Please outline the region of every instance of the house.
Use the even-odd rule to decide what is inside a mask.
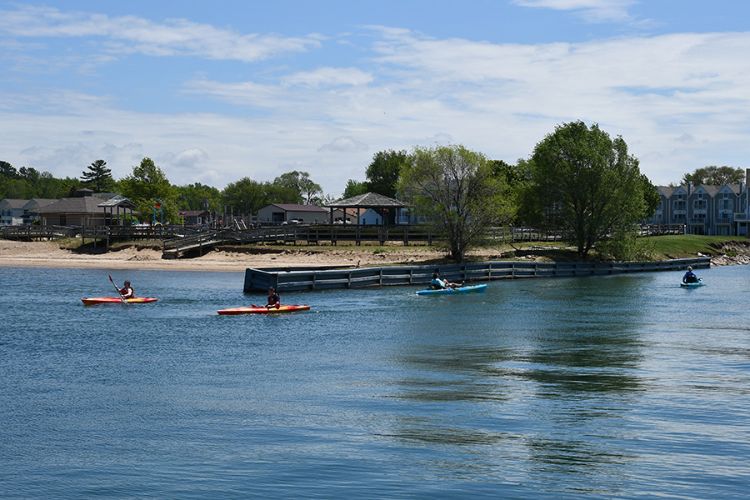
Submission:
[[[40,221],[39,214],[38,216],[39,210],[59,200],[53,199],[33,198],[26,203],[23,208],[23,224],[29,224]]]
[[[264,207],[259,210],[257,216],[257,221],[262,224],[270,224],[293,223],[293,222],[310,224],[319,223],[328,223],[329,211],[315,205],[283,204],[272,204]]]
[[[20,199],[2,199],[0,202],[0,225],[19,225],[23,224],[24,207],[28,202],[30,200]]]
[[[678,224],[685,225],[685,233],[708,235],[750,235],[750,208],[748,192],[748,184],[750,180],[750,169],[746,169],[746,177],[744,182],[719,186],[707,185],[694,186],[690,184],[673,187],[657,187],[660,201],[653,215],[644,222],[652,224],[673,225]]]
[[[185,210],[177,212],[183,219],[183,223],[186,225],[196,225],[211,224],[211,213],[206,210]]]
[[[131,216],[134,205],[126,198],[108,193],[91,194],[88,190],[81,190],[76,197],[63,198],[40,208],[37,211],[42,224],[49,225],[93,227],[118,223],[126,216],[129,209]]]

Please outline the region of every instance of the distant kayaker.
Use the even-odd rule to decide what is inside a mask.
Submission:
[[[280,306],[280,298],[278,294],[273,287],[270,287],[268,291],[268,296],[266,308],[270,309],[275,307],[277,310]]]
[[[462,286],[462,284],[449,282],[448,280],[441,279],[438,270],[435,270],[432,276],[431,284],[431,288],[436,289],[457,288]]]
[[[691,266],[688,266],[687,271],[683,277],[682,282],[685,283],[695,283],[699,281],[698,277],[693,273],[692,268]]]
[[[123,288],[119,289],[119,292],[121,296],[125,299],[134,298],[134,290],[131,285],[131,282],[126,280],[124,284]]]

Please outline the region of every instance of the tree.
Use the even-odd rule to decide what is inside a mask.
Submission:
[[[636,223],[648,216],[649,202],[653,201],[647,190],[654,188],[640,172],[638,159],[628,153],[627,143],[620,137],[613,139],[596,125],[589,127],[580,121],[560,125],[536,145],[532,157],[532,182],[529,193],[540,218],[550,220],[568,233],[580,257],[585,258],[596,243],[611,235],[624,234]]]
[[[353,197],[359,195],[368,193],[368,183],[363,181],[356,181],[352,179],[348,179],[343,195],[344,199]]]
[[[149,220],[157,205],[160,205],[159,210],[163,213],[166,220],[173,222],[178,221],[177,207],[175,196],[175,191],[163,171],[156,165],[152,159],[144,157],[139,165],[133,167],[133,172],[119,183],[122,194],[130,199],[136,206],[143,220]]]
[[[683,184],[691,183],[695,186],[702,185],[713,185],[736,184],[745,181],[745,173],[743,169],[726,166],[716,167],[718,166],[709,166],[696,169],[693,173],[686,173],[683,177]]]
[[[276,185],[296,192],[297,196],[296,203],[300,203],[311,204],[318,196],[322,195],[322,189],[320,185],[312,181],[308,172],[298,171],[292,171],[279,175],[272,183]]]
[[[251,215],[258,212],[257,211],[268,204],[268,184],[263,184],[246,177],[229,184],[228,184],[222,192],[221,197],[225,207],[235,214]]]
[[[5,161],[0,161],[0,176],[10,179],[14,179],[19,177],[17,170],[9,163]]]
[[[407,163],[402,166],[398,187],[399,193],[433,221],[437,229],[446,235],[450,248],[451,259],[462,261],[466,251],[484,235],[488,225],[507,222],[513,210],[506,196],[506,184],[502,179],[494,175],[490,163],[482,154],[470,151],[462,146],[452,146],[430,149],[416,148]]]
[[[389,150],[376,153],[366,171],[367,183],[367,190],[376,193],[392,198],[396,197],[397,186],[401,170],[409,161],[409,154],[405,151],[399,151]]]
[[[181,186],[175,186],[176,198],[179,210],[207,210],[216,212],[221,210],[221,192],[216,188],[198,183]]]
[[[111,170],[106,165],[106,161],[99,159],[86,168],[89,170],[82,172],[81,180],[86,185],[92,187],[95,192],[106,192],[111,191],[114,185],[114,180],[111,174]]]

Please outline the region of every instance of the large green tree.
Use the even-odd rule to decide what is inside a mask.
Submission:
[[[110,169],[106,166],[106,161],[100,159],[95,161],[87,167],[87,170],[83,171],[81,177],[82,182],[87,186],[91,188],[96,192],[108,192],[112,190],[115,183]]]
[[[595,124],[590,127],[580,121],[562,124],[535,146],[531,161],[532,181],[529,194],[539,217],[564,230],[576,246],[579,256],[585,258],[598,242],[612,235],[627,234],[634,225],[649,215],[649,206],[653,201],[653,185],[640,173],[638,160],[629,154],[626,142],[620,137],[613,139]]]
[[[398,187],[399,193],[435,224],[436,229],[446,236],[450,249],[451,258],[457,261],[463,260],[468,249],[484,236],[488,225],[507,223],[513,210],[507,195],[507,185],[501,176],[494,175],[491,164],[481,153],[473,152],[461,146],[450,147],[416,148],[407,163],[402,167]]]
[[[684,184],[691,183],[695,186],[702,185],[714,185],[735,184],[745,181],[745,171],[741,168],[737,168],[726,166],[706,166],[695,170],[691,173],[686,173],[682,180]]]
[[[135,203],[143,221],[151,220],[156,206],[161,205],[157,211],[157,219],[163,213],[165,221],[178,222],[178,214],[175,190],[162,170],[151,159],[145,156],[139,164],[133,167],[132,174],[126,177],[119,182],[121,193]]]
[[[297,193],[297,199],[290,202],[309,204],[319,199],[322,195],[322,189],[320,185],[312,181],[308,172],[300,171],[290,171],[282,174],[273,180],[273,184]]]
[[[397,186],[402,168],[409,162],[410,156],[406,151],[400,151],[389,150],[377,152],[373,157],[373,159],[366,171],[367,183],[367,190],[376,193],[393,198],[396,198]]]
[[[226,208],[227,213],[232,213],[236,215],[251,215],[257,213],[258,210],[268,204],[268,183],[260,183],[247,177],[245,177],[237,181],[228,184],[222,192],[222,202]]]

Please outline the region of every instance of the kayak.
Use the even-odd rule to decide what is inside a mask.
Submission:
[[[310,305],[283,305],[278,308],[267,308],[264,306],[250,306],[231,308],[219,310],[217,311],[219,315],[230,315],[253,314],[267,314],[284,313],[300,311],[305,311],[310,309]]]
[[[701,278],[698,278],[700,279],[696,282],[684,283],[680,283],[681,288],[682,287],[689,288],[699,287],[704,285]]]
[[[83,298],[81,299],[84,305],[110,304],[115,303],[123,303],[122,299],[115,297],[95,297],[93,298]],[[136,304],[156,302],[159,299],[150,297],[138,297],[134,298],[124,299],[129,304]]]
[[[415,293],[418,295],[448,295],[469,293],[476,292],[484,292],[487,287],[487,284],[478,284],[476,285],[467,285],[460,287],[456,288],[436,289],[429,289],[419,290]]]

